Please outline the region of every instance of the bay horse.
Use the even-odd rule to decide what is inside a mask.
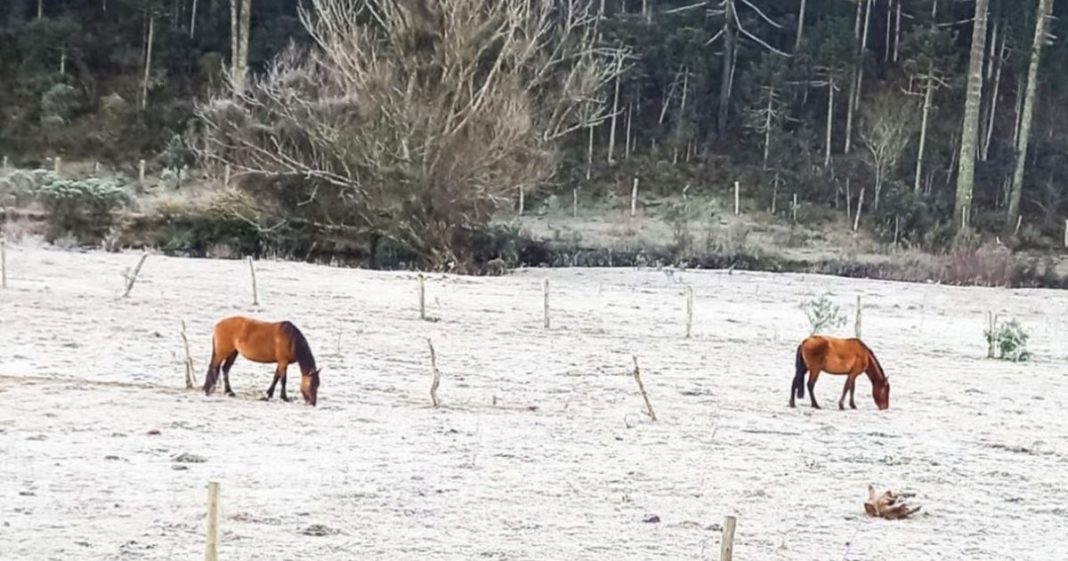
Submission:
[[[857,409],[854,400],[856,378],[862,373],[866,373],[872,383],[874,400],[880,411],[889,408],[890,385],[888,379],[873,352],[860,339],[854,338],[845,339],[819,335],[814,335],[803,340],[796,350],[796,371],[791,390],[790,407],[795,407],[795,397],[804,399],[805,373],[810,374],[807,384],[813,409],[820,408],[814,394],[814,388],[820,373],[825,372],[829,374],[847,376],[841,397],[838,403],[840,409],[844,409],[843,402],[848,392],[850,408]]]
[[[266,399],[272,399],[277,382],[281,382],[281,400],[289,402],[286,392],[287,367],[292,363],[297,363],[301,371],[301,390],[305,403],[312,406],[316,405],[321,369],[316,367],[315,359],[305,337],[295,325],[287,321],[270,323],[241,316],[232,316],[220,320],[215,326],[213,332],[213,350],[203,389],[206,395],[211,395],[217,382],[220,368],[222,372],[226,396],[234,396],[229,379],[229,372],[239,353],[252,362],[277,364],[273,381],[267,390]]]

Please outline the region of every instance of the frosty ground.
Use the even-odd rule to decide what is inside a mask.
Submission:
[[[428,321],[418,320],[416,275],[269,261],[257,262],[261,306],[252,307],[248,265],[241,261],[149,257],[129,299],[119,297],[136,254],[75,253],[19,245],[8,249],[9,286],[0,298],[0,559],[195,559],[203,553],[206,482],[217,479],[222,487],[222,559],[339,559],[718,559],[719,525],[727,514],[738,516],[737,559],[1046,559],[1059,557],[1068,520],[1068,389],[1068,296],[1058,291],[961,288],[796,275],[618,269],[521,270],[500,279],[430,275],[427,281]],[[270,382],[272,367],[238,360],[231,377],[239,399],[184,390],[179,323],[186,321],[198,377],[203,378],[214,321],[233,313],[293,321],[303,330],[324,369],[319,408],[300,404],[296,368],[291,368],[293,403],[256,401]],[[816,391],[824,410],[786,407],[796,346],[809,327],[797,304],[826,290],[850,314],[858,294],[864,298],[863,333],[891,377],[891,409],[877,412],[865,377],[858,380],[857,411],[836,410],[842,378],[823,376]],[[1032,335],[1033,362],[1019,364],[985,360],[986,311],[1018,318]],[[864,518],[862,506],[868,485],[916,492],[923,516],[895,522]],[[433,339],[442,375],[441,409],[430,408],[428,336]],[[635,354],[659,421],[645,419],[631,372]],[[694,338],[685,339],[685,286],[695,290]],[[542,279],[550,278],[551,330],[542,328]],[[201,456],[204,463],[177,462],[180,454]]]

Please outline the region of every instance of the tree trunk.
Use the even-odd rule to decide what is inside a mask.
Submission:
[[[914,183],[914,192],[918,193],[921,185],[922,168],[923,164],[929,116],[934,85],[934,77],[931,75],[933,66],[929,64],[928,69],[927,83],[925,88],[924,101],[922,112],[921,128],[917,156]]]
[[[800,48],[803,36],[803,32],[805,19],[806,4],[806,0],[801,0],[798,15],[798,24],[795,42],[795,52],[797,52]]]
[[[831,158],[831,148],[833,120],[834,97],[835,85],[833,77],[828,76],[828,90],[829,88],[827,113],[826,136],[825,153],[824,168],[829,167]]]
[[[765,172],[767,169],[767,165],[769,157],[771,132],[772,114],[774,94],[774,87],[769,91],[764,128],[765,128],[762,168]]]
[[[195,36],[196,21],[197,15],[197,10],[198,0],[192,0],[191,9],[190,23],[189,30],[189,36],[192,40]]]
[[[247,75],[251,0],[231,0],[231,70],[234,92],[239,95],[243,94]]]
[[[987,161],[989,156],[989,150],[991,145],[999,97],[1000,84],[1004,63],[1005,37],[1003,37],[1001,46],[998,50],[998,56],[994,73],[993,88],[991,94],[991,99],[985,126],[985,132],[980,151],[980,161]]]
[[[622,54],[617,54],[616,77],[614,93],[612,113],[610,121],[610,130],[607,160],[610,165],[614,164],[614,153],[616,138],[616,134],[618,111],[619,97],[621,77],[621,73],[623,58]]]
[[[967,229],[967,217],[972,213],[972,205],[979,111],[982,97],[983,68],[989,0],[976,0],[966,96],[960,146],[956,194],[953,220],[958,235]]]
[[[43,17],[43,0],[38,0],[37,13],[37,19],[42,19]]]
[[[851,84],[850,96],[847,105],[847,112],[845,136],[844,153],[849,153],[851,149],[852,128],[855,112],[859,110],[863,80],[863,56],[866,48],[870,25],[871,14],[871,10],[874,0],[868,0],[864,16],[863,30],[858,51],[858,56],[856,68],[856,78],[855,83]]]
[[[893,62],[897,63],[899,59],[899,49],[901,33],[902,5],[901,0],[898,0],[896,9],[895,24],[895,32],[893,48]]]
[[[724,40],[723,65],[721,73],[721,82],[720,95],[717,114],[717,134],[722,135],[726,129],[731,91],[731,83],[733,72],[734,53],[736,46],[736,40],[734,30],[734,7],[733,0],[726,0],[725,7],[723,32]]]
[[[889,62],[891,53],[892,21],[893,0],[888,0],[887,4],[885,36],[884,53],[884,62]]]
[[[866,188],[863,186],[858,196],[854,217],[853,230],[855,233],[859,228],[859,224],[862,212],[863,200]]]
[[[627,109],[625,135],[625,143],[624,160],[628,159],[631,152],[632,142],[631,143],[632,136],[632,132],[633,104],[628,102]]]
[[[1043,45],[1047,38],[1049,22],[1051,15],[1053,0],[1040,0],[1036,16],[1036,25],[1029,66],[1026,91],[1023,104],[1020,127],[1020,132],[1016,146],[1013,178],[1008,207],[1007,225],[1010,229],[1015,225],[1019,215],[1019,209],[1025,171],[1030,131],[1033,120],[1033,113],[1039,75],[1041,53]]]
[[[589,126],[588,153],[587,158],[586,175],[586,179],[588,182],[591,178],[592,172],[592,163],[594,143],[594,126]]]
[[[150,5],[147,16],[148,18],[148,30],[145,49],[145,54],[144,73],[142,85],[141,105],[141,109],[145,110],[147,106],[147,99],[150,76],[152,54],[154,38],[154,7]]]

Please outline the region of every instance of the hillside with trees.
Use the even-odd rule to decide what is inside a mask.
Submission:
[[[768,222],[856,232],[884,245],[935,254],[989,245],[1050,255],[1063,249],[1068,211],[1068,120],[1063,9],[1051,0],[617,0],[524,2],[517,0],[7,0],[0,9],[0,152],[19,168],[49,167],[48,160],[95,161],[132,178],[142,158],[179,193],[196,183],[233,184],[237,189],[220,189],[209,204],[215,223],[171,210],[164,223],[197,231],[198,244],[245,238],[299,257],[330,246],[371,256],[384,249],[396,260],[432,269],[476,270],[489,259],[530,262],[522,236],[498,218],[543,204],[625,213],[633,190],[673,228],[672,259],[700,256],[687,225],[732,213],[735,181],[740,185],[740,207]],[[48,210],[48,186],[33,185]]]

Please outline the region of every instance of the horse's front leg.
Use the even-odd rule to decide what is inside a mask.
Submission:
[[[275,388],[278,383],[280,379],[280,372],[276,367],[276,371],[274,376],[272,382],[267,390],[266,396],[263,400],[270,400],[273,396]]]
[[[847,375],[847,379],[845,381],[843,385],[842,393],[838,403],[840,410],[844,410],[844,402],[848,392],[851,385],[852,377]]]
[[[287,377],[287,371],[288,363],[279,363],[278,370],[276,374],[276,379],[280,379],[281,385],[280,398],[284,401],[289,403],[290,400],[287,395],[286,389]]]

